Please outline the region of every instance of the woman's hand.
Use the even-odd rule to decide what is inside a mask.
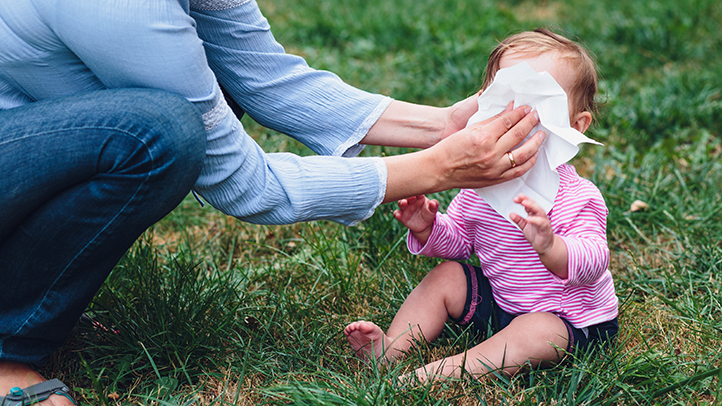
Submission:
[[[477,101],[479,94],[478,93],[458,102],[451,106],[443,109],[446,116],[444,129],[442,130],[441,139],[444,139],[453,134],[465,128],[470,117],[478,111],[478,105]],[[505,112],[511,110],[508,107]]]
[[[446,181],[460,188],[477,188],[500,183],[517,177],[529,170],[536,161],[536,153],[543,140],[544,133],[538,132],[524,144],[513,151],[513,158],[508,155],[509,151],[521,142],[538,122],[538,116],[528,107],[523,106],[503,113],[479,123],[474,124],[452,135],[437,145],[440,152],[439,157],[450,167]]]
[[[522,141],[539,121],[538,116],[528,107],[522,106],[512,110],[507,110],[492,118],[472,125],[451,135],[434,146],[428,149],[409,154],[385,157],[387,168],[387,188],[384,202],[396,201],[403,198],[457,188],[478,188],[500,183],[513,179],[527,172],[535,164],[538,149],[544,139],[544,133],[538,132],[522,145],[513,151],[513,161],[507,153]]]

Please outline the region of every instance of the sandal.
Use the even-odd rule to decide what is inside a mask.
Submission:
[[[53,394],[64,396],[70,400],[75,406],[77,404],[70,395],[70,389],[58,379],[52,379],[30,386],[24,389],[17,387],[11,389],[9,394],[4,397],[0,396],[0,406],[22,406],[31,405],[35,403],[43,401]]]

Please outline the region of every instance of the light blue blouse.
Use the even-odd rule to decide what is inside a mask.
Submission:
[[[379,158],[353,158],[361,149],[358,143],[391,102],[389,98],[364,92],[346,84],[333,73],[311,69],[302,58],[287,54],[272,36],[269,25],[253,0],[14,0],[0,2],[0,109],[8,109],[39,100],[106,88],[138,87],[164,89],[184,96],[202,112],[207,134],[206,160],[194,189],[219,210],[249,222],[275,224],[324,219],[351,225],[370,216],[383,199],[386,186],[386,166]],[[225,101],[219,83],[233,100],[258,123],[290,135],[323,156],[300,157],[286,153],[265,153],[246,132]]]

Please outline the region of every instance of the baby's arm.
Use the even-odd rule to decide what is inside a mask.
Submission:
[[[439,205],[438,201],[429,199],[422,195],[406,198],[398,202],[399,209],[394,211],[393,216],[407,227],[415,238],[423,245],[426,243],[431,233],[438,209]]]
[[[532,200],[523,194],[520,194],[514,198],[514,202],[522,205],[525,209],[528,215],[526,219],[515,213],[511,213],[510,217],[521,229],[525,237],[539,255],[541,261],[548,270],[563,280],[568,278],[568,253],[566,244],[561,238],[553,233],[551,224],[548,217],[541,207]]]

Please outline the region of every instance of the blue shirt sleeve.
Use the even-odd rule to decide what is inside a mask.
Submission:
[[[332,72],[311,69],[301,57],[285,53],[283,47],[274,39],[268,23],[254,0],[190,0],[191,15],[197,23],[198,34],[203,40],[209,63],[223,88],[236,103],[255,120],[261,124],[292,136],[320,155],[355,155],[361,150],[357,144],[364,136],[390,102],[389,98],[365,92],[348,85]]]
[[[201,111],[206,127],[207,143],[204,167],[195,187],[196,191],[217,208],[228,214],[249,222],[275,224],[324,219],[346,224],[353,224],[370,216],[385,194],[386,166],[379,158],[301,157],[283,153],[267,154],[250,137],[227,105],[206,56],[207,51],[215,67],[228,63],[234,66],[219,72],[234,97],[251,115],[266,125],[293,135],[319,152],[335,154],[358,141],[389,104],[383,97],[354,91],[332,75],[311,70],[299,58],[282,56],[277,47],[265,52],[266,43],[251,47],[250,43],[219,39],[232,33],[218,31],[219,43],[231,50],[251,49],[250,55],[271,53],[273,57],[260,62],[247,61],[234,53],[236,60],[222,58],[198,37],[195,20],[189,15],[185,1],[154,1],[128,0],[121,3],[84,0],[56,0],[38,10],[50,29],[29,31],[38,44],[50,44],[54,72],[62,71],[63,78],[75,84],[88,83],[91,90],[98,83],[107,88],[141,87],[163,89],[185,96]],[[335,103],[342,104],[347,101],[355,112],[355,118],[340,120],[333,105],[314,97],[304,100],[300,94],[315,89],[321,94],[332,93]],[[39,89],[53,87],[53,81],[43,80],[43,70],[34,71],[30,63],[23,72]],[[208,25],[212,27],[233,26],[233,18]],[[74,93],[70,87],[53,89],[50,94]],[[199,18],[198,27],[210,24],[196,14]],[[234,4],[234,0],[222,0],[223,4]],[[330,88],[346,89],[337,92]]]

